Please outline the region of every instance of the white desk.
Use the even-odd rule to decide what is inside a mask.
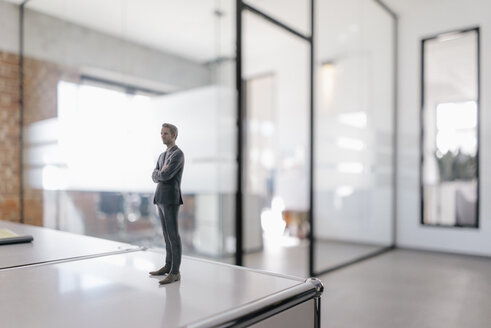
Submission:
[[[74,258],[89,256],[96,256],[104,254],[118,253],[137,250],[138,247],[127,244],[96,238],[68,233],[50,229],[10,222],[0,220],[0,228],[6,228],[20,235],[24,234],[33,236],[33,242],[0,246],[0,270],[8,268],[52,261],[64,260]]]
[[[7,328],[48,327],[52,328],[125,327],[232,327],[318,327],[320,323],[320,296],[323,287],[318,280],[304,280],[251,270],[235,266],[187,257],[183,257],[181,269],[183,280],[166,286],[159,286],[158,281],[164,277],[150,277],[148,272],[161,266],[164,261],[165,251],[137,249],[133,251],[99,256],[80,258],[0,269],[0,327]],[[80,245],[94,244],[93,253],[104,254],[103,250],[110,251],[113,243],[88,237],[54,233],[49,229],[49,236],[59,249],[79,249],[65,244],[80,238]],[[27,259],[25,245],[17,244],[10,249],[11,258],[18,253]],[[36,243],[44,233],[37,232],[31,251],[42,242]],[[45,258],[59,258],[63,255],[47,257],[41,252],[33,251]],[[39,262],[41,256],[30,256]]]

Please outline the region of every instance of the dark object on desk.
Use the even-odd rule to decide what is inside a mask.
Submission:
[[[0,238],[0,245],[4,245],[22,243],[27,243],[33,241],[33,237],[30,235],[20,235],[18,236],[8,237],[4,238]]]

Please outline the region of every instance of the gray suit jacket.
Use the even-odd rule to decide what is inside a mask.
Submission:
[[[156,183],[158,183],[155,193],[153,203],[156,204],[162,204],[166,205],[171,204],[183,204],[181,192],[181,182],[184,166],[184,153],[175,145],[160,155],[155,169],[152,174],[152,180]],[[161,168],[167,166],[168,168],[161,172]]]

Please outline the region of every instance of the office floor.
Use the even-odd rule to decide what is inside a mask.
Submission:
[[[244,265],[248,267],[274,272],[301,277],[308,277],[308,260],[309,244],[307,240],[303,240],[294,245],[286,246],[280,242],[265,242],[263,251],[250,253],[244,255]],[[328,240],[317,241],[315,247],[315,254],[316,258],[315,265],[315,271],[319,272],[354,260],[374,252],[382,248],[381,246],[376,246],[343,242]],[[234,263],[232,259],[229,263]]]
[[[329,328],[414,328],[438,327],[453,328],[478,328],[491,327],[491,258],[458,255],[403,249],[396,249],[386,253],[320,276],[325,288],[321,303],[322,309],[322,327]],[[246,266],[302,277],[306,276],[308,243],[291,247],[265,247],[265,251],[245,255]],[[322,264],[330,263],[334,264],[341,259],[366,254],[370,249],[362,245],[331,242],[324,242],[319,249],[318,255],[324,257]]]
[[[337,328],[351,327],[378,328],[391,327],[408,328],[443,327],[447,328],[460,327],[491,327],[491,259],[467,256],[442,254],[438,253],[397,249],[387,253],[319,277],[324,282],[325,290],[322,300],[322,327]]]

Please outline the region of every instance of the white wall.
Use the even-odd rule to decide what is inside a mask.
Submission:
[[[19,52],[19,7],[15,5],[8,3],[4,2],[0,0],[0,50],[16,54]]]
[[[211,83],[211,70],[201,63],[194,62],[177,56],[132,43],[31,10],[26,8],[25,15],[25,33],[24,52],[25,56],[73,67],[85,74],[116,81],[169,92],[207,85]],[[0,0],[0,50],[19,54],[19,6],[4,2]]]
[[[209,84],[210,73],[206,67],[198,63],[120,39],[31,10],[27,8],[25,18],[25,55],[44,60],[83,69],[87,68],[97,68],[106,70],[161,83],[167,86],[169,92],[178,89],[189,88]]]
[[[470,0],[466,1],[448,0],[419,2],[399,16],[399,55],[398,154],[398,218],[397,241],[398,246],[484,255],[491,255],[491,204],[490,200],[491,174],[491,115],[489,111],[491,104],[491,67],[489,59],[491,54],[491,2],[487,0]],[[481,40],[481,66],[480,147],[480,206],[479,213],[480,229],[458,228],[444,228],[421,226],[420,220],[419,166],[420,96],[421,39],[443,32],[476,26],[480,26]]]
[[[24,55],[30,57],[72,67],[78,69],[81,73],[120,82],[168,92],[207,85],[211,83],[212,73],[210,69],[200,63],[195,62],[143,46],[132,43],[31,10],[26,8],[25,15],[25,32]],[[0,0],[0,50],[16,54],[19,54],[19,6]]]

